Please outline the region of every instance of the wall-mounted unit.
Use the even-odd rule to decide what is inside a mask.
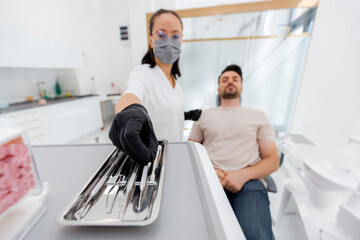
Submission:
[[[128,26],[126,25],[122,25],[120,26],[119,27],[120,35],[120,39],[122,44],[130,44],[129,35]]]

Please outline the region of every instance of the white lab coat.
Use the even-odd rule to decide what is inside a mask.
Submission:
[[[184,122],[184,98],[182,89],[179,83],[177,81],[174,89],[161,68],[156,65],[154,68],[150,68],[150,64],[143,64],[133,70],[130,74],[129,80],[127,84],[127,88],[124,94],[131,93],[137,96],[140,100],[141,104],[145,106],[149,114],[153,124],[154,130],[158,140],[165,139],[169,141],[182,141]]]

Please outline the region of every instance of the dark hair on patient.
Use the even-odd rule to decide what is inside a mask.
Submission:
[[[163,9],[160,9],[154,13],[150,19],[149,24],[149,33],[152,37],[152,33],[156,17],[157,17],[165,13],[168,13],[173,15],[178,18],[181,23],[182,28],[183,24],[180,17],[175,11]],[[147,53],[144,56],[141,63],[144,64],[150,64],[150,68],[154,68],[156,64],[153,50],[149,44]],[[181,76],[181,74],[179,66],[179,57],[173,64],[171,71],[171,75],[176,79]]]
[[[225,72],[230,71],[234,71],[239,74],[241,78],[241,82],[243,81],[242,72],[241,68],[239,68],[241,67],[235,64],[230,64],[232,65],[229,65],[223,70],[218,78],[218,82],[219,84],[220,78]]]

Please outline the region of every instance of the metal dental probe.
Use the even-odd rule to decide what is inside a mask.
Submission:
[[[121,173],[121,172],[124,167],[126,163],[129,158],[129,156],[126,156],[124,160],[121,165],[116,172],[116,174],[114,174],[114,176],[119,175],[116,178],[115,182],[114,180],[114,185],[110,187],[110,188],[107,193],[106,206],[107,209],[108,207],[109,197],[111,193],[114,189],[117,190],[118,186],[119,188],[118,182],[121,181],[123,176],[125,175]],[[115,197],[116,199],[116,195],[117,195],[116,193]]]
[[[110,176],[116,168],[118,163],[121,158],[122,154],[118,154],[113,164],[96,185],[91,192],[89,197],[84,205],[84,207],[79,216],[80,216],[81,219],[84,218],[92,207],[97,201],[101,196],[105,189],[106,189],[107,185],[105,184],[107,180],[108,180]]]
[[[159,162],[160,162],[162,147],[163,146],[159,145],[158,150],[158,154],[156,159],[154,163],[152,168],[152,172],[150,177],[150,181],[148,181],[154,184],[150,186],[152,188],[149,190],[151,198],[150,203],[149,210],[146,218],[149,218],[151,214],[154,203],[154,200],[156,195],[157,189],[157,185],[155,172],[158,167]]]
[[[90,196],[92,189],[98,184],[101,179],[101,176],[107,172],[113,162],[116,160],[118,151],[120,150],[116,150],[110,155],[109,160],[105,166],[100,169],[88,186],[84,191],[82,191],[80,195],[72,207],[68,212],[65,217],[68,219],[76,219],[78,218],[77,214],[81,208],[83,208],[85,204],[88,200]]]
[[[119,205],[119,215],[120,221],[122,221],[124,217],[125,213],[131,198],[132,198],[135,189],[136,183],[137,173],[139,166],[140,165],[136,162],[135,161],[135,166],[130,178],[127,183],[126,187],[125,188],[125,194],[123,194],[124,199],[120,198]]]
[[[143,201],[146,195],[147,190],[148,186],[148,180],[149,182],[148,175],[149,169],[151,165],[151,162],[147,164],[149,165],[145,165],[143,169],[140,185],[140,191],[138,205],[136,208],[139,212],[140,211],[142,204]],[[155,166],[161,152],[162,147],[159,145],[158,147],[156,156],[153,162],[154,162],[154,166]]]

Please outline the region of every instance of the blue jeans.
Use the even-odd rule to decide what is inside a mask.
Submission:
[[[225,192],[241,227],[247,240],[272,240],[273,238],[272,230],[271,225],[271,216],[269,206],[269,201],[267,191],[264,186],[260,180],[251,180],[246,183],[240,191],[236,193],[232,193],[226,190]]]

